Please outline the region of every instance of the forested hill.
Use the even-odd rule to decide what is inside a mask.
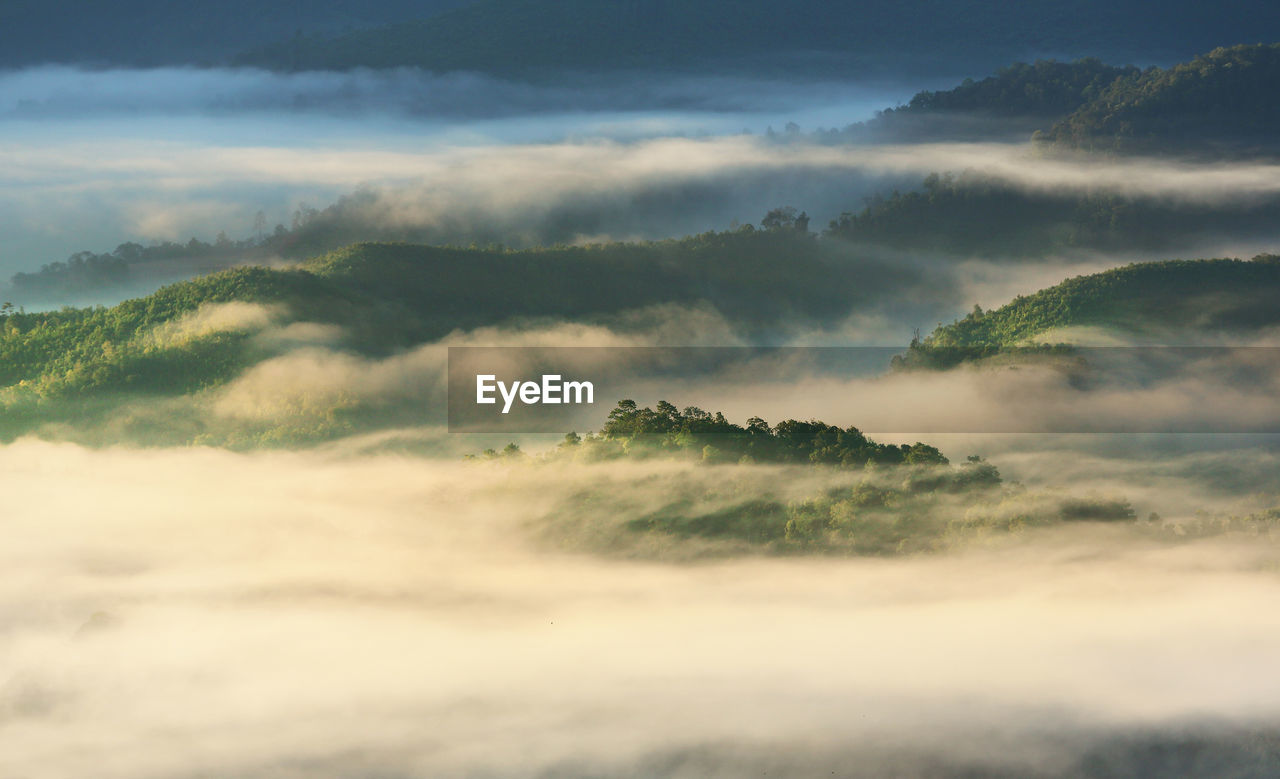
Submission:
[[[1123,334],[1195,340],[1197,336],[1209,333],[1247,335],[1262,328],[1280,325],[1280,308],[1274,303],[1280,296],[1280,256],[1262,255],[1250,261],[1231,259],[1138,263],[1092,275],[1076,277],[1029,295],[1020,296],[1001,308],[985,312],[977,308],[962,320],[940,327],[922,342],[924,347],[983,346],[1012,346],[1036,340],[1051,331],[1072,327],[1101,327]]]
[[[1111,66],[1096,58],[1085,58],[1071,62],[1040,59],[1032,63],[1020,62],[1002,67],[993,75],[977,80],[970,78],[952,89],[918,92],[904,105],[881,110],[872,120],[851,125],[841,130],[819,131],[818,140],[839,142],[845,140],[902,142],[1006,139],[1020,141],[1064,118],[1102,93],[1121,77],[1140,72],[1136,66]]]
[[[360,244],[314,259],[294,269],[237,268],[166,287],[153,294],[108,308],[72,309],[41,313],[0,309],[0,401],[30,409],[58,400],[112,397],[121,393],[172,396],[217,386],[272,353],[239,327],[192,331],[190,320],[204,305],[255,304],[275,312],[277,326],[299,321],[337,329],[341,350],[370,357],[383,356],[440,338],[452,331],[527,319],[585,320],[657,304],[705,302],[747,327],[786,321],[835,319],[857,304],[867,269],[832,265],[820,240],[795,230],[743,230],[662,242],[528,250],[460,249],[399,244]],[[175,323],[182,337],[156,336]],[[10,413],[8,423],[21,422]]]
[[[1222,47],[1175,67],[1126,73],[1106,89],[1038,137],[1043,141],[1084,150],[1152,153],[1166,151],[1213,156],[1254,151],[1276,153],[1280,144],[1276,129],[1280,124],[1280,103],[1275,98],[1280,79],[1280,44]]]
[[[322,382],[302,381],[297,398],[276,411],[256,399],[248,416],[230,415],[218,404],[218,389],[271,360],[302,355],[304,367],[319,358],[352,367],[400,357],[459,328],[553,320],[612,322],[626,330],[619,313],[665,302],[711,305],[745,329],[806,321],[838,321],[876,291],[865,284],[867,268],[834,263],[825,242],[797,230],[742,231],[654,243],[512,251],[377,244],[354,245],[291,269],[241,268],[197,278],[112,307],[37,313],[0,309],[0,438],[60,426],[79,439],[97,430],[105,441],[217,442],[240,445],[310,441],[398,424],[422,424],[421,399],[368,401]],[[1058,327],[1100,325],[1136,332],[1239,332],[1280,324],[1280,258],[1140,264],[1069,281],[937,330],[925,345],[1013,344]]]
[[[949,90],[918,92],[907,104],[882,111],[869,121],[818,134],[819,139],[884,141],[1034,139],[1046,149],[1074,149],[1105,152],[1162,153],[1209,158],[1273,155],[1280,151],[1280,139],[1273,130],[1280,118],[1280,108],[1274,99],[1275,85],[1280,83],[1280,43],[1220,47],[1172,67],[1111,66],[1091,57],[1067,63],[1047,59],[1002,67],[994,75],[978,80],[969,79]]]
[[[1263,196],[1206,202],[1179,201],[1168,197],[1129,195],[1113,191],[1039,190],[1022,187],[997,177],[966,170],[962,175],[932,174],[924,179],[919,190],[872,196],[859,212],[846,212],[828,225],[827,235],[861,243],[879,244],[910,250],[1024,259],[1074,249],[1109,251],[1174,251],[1212,239],[1270,241],[1280,220],[1280,197]]]
[[[557,0],[482,0],[474,5],[427,20],[356,32],[335,38],[296,38],[246,54],[243,63],[293,69],[418,66],[434,70],[470,70],[509,74],[565,69],[610,70],[704,67],[716,63],[776,73],[780,67],[865,75],[869,67],[895,73],[987,72],[1011,61],[1050,56],[1070,59],[1089,55],[1120,62],[1174,62],[1220,45],[1280,38],[1280,9],[1263,0],[1225,0],[1212,6],[1188,0],[1164,3],[1156,14],[1147,2],[1087,0],[1069,5],[1043,0],[1004,4],[934,0],[802,0],[784,5],[760,0]]]

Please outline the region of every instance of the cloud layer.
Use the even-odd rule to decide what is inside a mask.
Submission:
[[[729,775],[747,766],[786,773],[851,764],[865,776],[925,761],[953,770],[1068,773],[1084,753],[1136,732],[1177,740],[1183,729],[1270,728],[1280,691],[1268,680],[1280,633],[1264,616],[1280,592],[1271,548],[1225,541],[1168,547],[1144,545],[1087,529],[990,552],[907,560],[744,560],[688,567],[600,561],[531,545],[523,528],[585,484],[613,483],[625,494],[644,495],[667,477],[722,479],[721,471],[669,464],[529,469],[490,468],[386,457],[354,460],[313,454],[237,455],[213,451],[99,452],[27,441],[0,449],[0,466],[12,479],[7,498],[0,719],[8,745],[0,759],[4,773],[65,777],[380,775]],[[751,480],[763,489],[796,484],[789,472],[761,467]]]

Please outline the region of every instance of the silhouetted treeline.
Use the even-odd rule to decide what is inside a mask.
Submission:
[[[952,254],[1017,257],[1038,256],[1069,248],[1108,250],[1163,250],[1208,237],[1271,237],[1280,221],[1280,197],[1184,203],[1166,198],[1126,196],[1110,191],[1080,192],[1027,189],[977,172],[959,174],[932,174],[923,181],[921,190],[873,196],[859,212],[846,212],[828,225],[827,236],[910,249],[923,249]]]
[[[79,252],[70,256],[66,261],[45,264],[38,271],[30,273],[22,272],[16,273],[11,279],[11,289],[15,296],[42,299],[46,296],[57,297],[66,297],[109,288],[127,283],[131,279],[128,262],[118,251],[108,254],[94,254],[90,252]]]
[[[818,131],[806,137],[825,143],[856,141],[889,142],[1024,140],[1034,131],[1042,129],[1067,116],[1107,89],[1116,79],[1138,68],[1107,65],[1094,57],[1070,62],[1042,60],[1031,63],[1020,62],[1001,68],[993,75],[979,80],[967,79],[953,89],[917,92],[906,104],[881,111],[872,119],[839,129]]]
[[[947,460],[937,448],[918,442],[909,446],[876,443],[854,427],[842,428],[816,421],[785,420],[771,427],[760,417],[751,418],[745,427],[731,423],[720,413],[711,413],[693,406],[680,410],[666,401],[660,401],[655,408],[640,407],[630,399],[621,401],[611,412],[599,435],[582,441],[571,435],[566,442],[567,446],[603,447],[594,456],[606,456],[610,453],[686,452],[708,462],[808,463],[862,468],[871,463],[887,464],[946,464]]]

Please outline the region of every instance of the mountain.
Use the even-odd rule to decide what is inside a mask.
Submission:
[[[1255,152],[1276,153],[1280,106],[1275,99],[1276,86],[1280,83],[1280,44],[1219,48],[1177,66],[1126,73],[1091,100],[1038,136],[1041,141],[1083,150],[1151,153],[1170,152],[1210,157]]]
[[[748,330],[794,321],[835,322],[876,292],[865,285],[867,268],[835,263],[827,243],[793,230],[743,231],[653,243],[513,251],[384,244],[357,244],[288,269],[248,267],[207,275],[110,308],[68,309],[40,314],[0,309],[0,438],[38,431],[82,440],[205,443],[246,446],[312,442],[350,433],[423,422],[423,400],[411,390],[375,401],[327,384],[335,373],[376,374],[384,360],[407,371],[406,355],[454,330],[535,321],[603,322],[626,331],[625,312],[663,303],[708,304]],[[1057,328],[1096,324],[1133,333],[1249,333],[1280,323],[1274,301],[1280,290],[1280,259],[1181,261],[1135,265],[1068,281],[939,329],[916,348],[1016,344]],[[268,374],[280,380],[300,371],[302,395],[278,410],[257,395],[250,412],[228,411],[221,393],[232,382],[278,359],[301,361]]]
[[[440,71],[462,70],[525,75],[563,70],[618,71],[633,69],[735,69],[775,75],[786,71],[833,75],[981,73],[1011,61],[1050,57],[1069,59],[1091,56],[1119,62],[1174,62],[1218,46],[1280,39],[1280,8],[1263,0],[1227,0],[1210,6],[1189,0],[1165,3],[1156,11],[1147,3],[1086,0],[1068,6],[1043,0],[1001,5],[945,0],[798,0],[785,6],[760,0],[556,0],[325,0],[284,2],[123,0],[112,2],[9,0],[0,6],[0,68],[60,63],[124,66],[251,64],[290,69],[417,66]]]
[[[1026,296],[1020,296],[999,309],[987,312],[977,308],[963,319],[937,329],[921,343],[925,347],[1014,346],[1038,339],[1058,329],[1080,327],[1101,327],[1121,334],[1179,339],[1209,334],[1245,336],[1280,324],[1280,310],[1274,302],[1280,293],[1280,256],[1262,254],[1251,261],[1232,259],[1138,263],[1090,275],[1076,277]]]
[[[336,37],[305,36],[247,52],[239,62],[283,69],[334,69],[415,66],[437,71],[470,70],[510,75],[529,75],[566,70],[611,71],[654,69],[706,72],[707,67],[776,74],[788,71],[830,75],[982,72],[1015,60],[1095,56],[1114,61],[1173,62],[1220,45],[1280,38],[1280,8],[1261,0],[1230,0],[1209,6],[1188,0],[1166,3],[1157,10],[1145,3],[1086,0],[1068,5],[1044,0],[1007,4],[937,0],[801,0],[784,5],[757,0],[728,3],[721,0],[486,0],[428,19],[363,30]]]
[[[996,177],[970,171],[959,174],[930,174],[919,190],[874,196],[859,212],[846,212],[830,223],[826,235],[860,243],[890,246],[901,249],[1004,258],[1034,258],[1069,249],[1170,251],[1210,239],[1266,239],[1273,236],[1280,213],[1280,197],[1263,196],[1208,202],[1177,201],[1166,197],[1127,195],[1104,189],[1084,192],[1027,189]]]
[[[1221,47],[1170,67],[1109,66],[1092,57],[1064,63],[1048,59],[1002,67],[994,75],[978,80],[968,79],[953,89],[919,92],[905,104],[879,112],[875,118],[838,130],[820,131],[813,136],[822,142],[1022,141],[1030,137],[1045,151],[1080,150],[1088,152],[1164,154],[1210,159],[1273,156],[1280,150],[1273,128],[1280,119],[1280,110],[1273,99],[1274,85],[1280,82],[1280,43]]]
[[[906,104],[881,110],[873,119],[836,130],[819,131],[813,136],[824,142],[905,142],[1001,140],[1022,141],[1032,133],[1068,116],[1103,92],[1122,76],[1140,71],[1134,66],[1121,67],[1108,65],[1095,58],[1085,58],[1071,62],[1040,60],[1001,67],[995,74],[978,80],[968,78],[952,89],[918,92]]]
[[[213,433],[196,410],[154,421],[160,399],[192,399],[226,384],[249,368],[299,347],[295,332],[326,334],[318,344],[354,359],[384,359],[461,329],[534,320],[608,321],[622,312],[665,303],[706,303],[748,329],[768,327],[782,321],[833,321],[871,293],[861,287],[869,268],[837,263],[820,240],[794,230],[743,230],[662,242],[528,250],[460,249],[399,244],[358,244],[287,269],[242,267],[197,278],[115,306],[29,313],[7,307],[0,311],[0,432],[4,438],[51,425],[70,425],[68,434],[78,436],[120,417],[121,407],[146,399],[135,411],[150,419],[144,439],[178,443]],[[340,429],[313,425],[289,434],[310,441]],[[265,418],[257,434],[284,435]],[[316,412],[323,418],[335,409],[325,405]]]

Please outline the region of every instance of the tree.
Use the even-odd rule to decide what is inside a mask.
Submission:
[[[761,228],[766,230],[773,231],[796,229],[797,223],[797,210],[790,205],[771,209],[761,220]],[[808,220],[806,215],[804,224],[807,230]]]
[[[904,459],[907,464],[914,465],[948,465],[948,459],[935,447],[919,442],[917,442],[908,448]]]

